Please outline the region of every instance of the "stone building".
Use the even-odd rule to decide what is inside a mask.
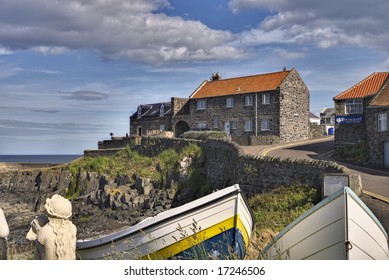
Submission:
[[[130,135],[138,135],[140,136],[145,135],[149,135],[159,131],[161,132],[166,131],[171,131],[171,102],[162,102],[164,103],[147,104],[143,105],[139,105],[136,112],[130,117]]]
[[[389,78],[389,72],[376,72],[345,91],[334,97],[335,109],[336,116],[335,121],[335,152],[337,152],[343,147],[360,143],[367,143],[369,147],[369,161],[374,164],[384,166],[384,150],[387,144],[386,133],[384,129],[384,123],[386,126],[387,107],[385,107],[386,93],[386,84]],[[378,131],[378,124],[380,127],[382,131]]]
[[[389,131],[388,127],[389,109],[389,80],[388,78],[383,86],[379,91],[370,104],[367,109],[366,122],[366,129],[367,139],[369,146],[369,162],[374,165],[381,166],[389,169]]]
[[[184,124],[191,129],[224,131],[230,136],[232,140],[242,145],[251,145],[277,143],[305,139],[309,137],[309,91],[296,69],[243,77],[222,79],[218,73],[214,74],[211,79],[203,82],[198,87],[191,95],[187,103],[185,110],[187,114],[174,115],[171,126],[176,130]]]
[[[242,145],[250,145],[279,143],[305,139],[309,138],[309,91],[296,69],[250,76],[224,79],[217,73],[199,85],[189,98],[172,98],[170,103],[144,105],[138,106],[138,111],[130,117],[131,123],[130,134],[146,135],[146,131],[152,129],[158,129],[162,122],[166,123],[163,129],[171,129],[176,137],[180,137],[185,132],[189,130],[207,130],[224,131],[230,136],[232,140]],[[160,110],[161,104],[169,105],[170,110],[161,115]]]

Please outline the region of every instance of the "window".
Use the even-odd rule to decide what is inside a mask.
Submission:
[[[233,129],[237,129],[237,122],[238,121],[234,120],[232,121],[231,122],[231,128]]]
[[[207,129],[208,125],[207,126],[207,122],[201,122],[197,123],[197,128],[200,129]]]
[[[270,94],[263,94],[262,97],[262,104],[266,105],[270,104]]]
[[[160,107],[160,117],[163,117],[164,115],[165,107],[163,103]]]
[[[226,101],[226,107],[228,108],[232,108],[234,105],[234,100],[231,96],[230,98],[227,98]]]
[[[253,121],[251,120],[246,120],[245,123],[245,131],[253,131]]]
[[[387,131],[388,127],[387,126],[387,113],[380,113],[382,114],[378,114],[378,131],[380,132],[384,131]]]
[[[218,128],[218,118],[215,114],[215,116],[213,116],[213,126],[214,128]]]
[[[206,108],[206,100],[204,99],[200,100],[197,100],[197,110],[205,110]]]
[[[346,100],[345,105],[345,113],[348,114],[359,114],[363,113],[363,101],[360,99],[355,99],[353,100]]]
[[[161,125],[160,126],[160,131],[162,131],[160,132],[165,131],[165,125],[163,124]]]
[[[252,106],[253,104],[253,99],[254,99],[252,95],[248,95],[250,96],[245,96],[244,103],[245,101],[245,106]]]
[[[269,131],[270,129],[270,120],[268,119],[262,119],[261,124],[261,131]]]

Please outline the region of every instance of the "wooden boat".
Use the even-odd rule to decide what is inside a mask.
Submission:
[[[201,198],[176,208],[173,208],[161,213],[154,217],[148,218],[137,224],[115,233],[92,240],[78,240],[76,247],[77,259],[210,259],[208,258],[223,259],[235,258],[242,259],[248,246],[250,237],[253,231],[254,221],[252,213],[247,204],[238,184],[219,190]]]
[[[381,224],[370,210],[350,188],[346,187],[334,193],[303,214],[279,233],[270,244],[267,245],[261,253],[264,259],[286,259],[301,260],[305,259],[322,260],[344,260],[377,259],[389,259],[388,242],[388,236],[385,230]]]

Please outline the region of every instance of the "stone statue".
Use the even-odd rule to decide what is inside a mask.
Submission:
[[[35,241],[36,247],[35,258],[45,260],[74,260],[76,256],[75,252],[76,246],[76,236],[77,230],[74,224],[69,219],[72,214],[72,206],[70,201],[55,193],[52,198],[47,198],[46,203],[44,207],[49,217],[38,216],[32,221],[30,230],[27,235],[27,239]]]
[[[0,207],[0,260],[7,260],[7,238],[9,234],[9,228],[3,211]]]

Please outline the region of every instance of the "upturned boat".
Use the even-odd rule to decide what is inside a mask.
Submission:
[[[264,249],[261,253],[263,259],[282,259],[303,260],[307,259],[316,260],[358,260],[381,259],[389,259],[388,242],[388,235],[380,222],[372,212],[350,188],[344,187],[323,200],[298,218],[281,231]]]

